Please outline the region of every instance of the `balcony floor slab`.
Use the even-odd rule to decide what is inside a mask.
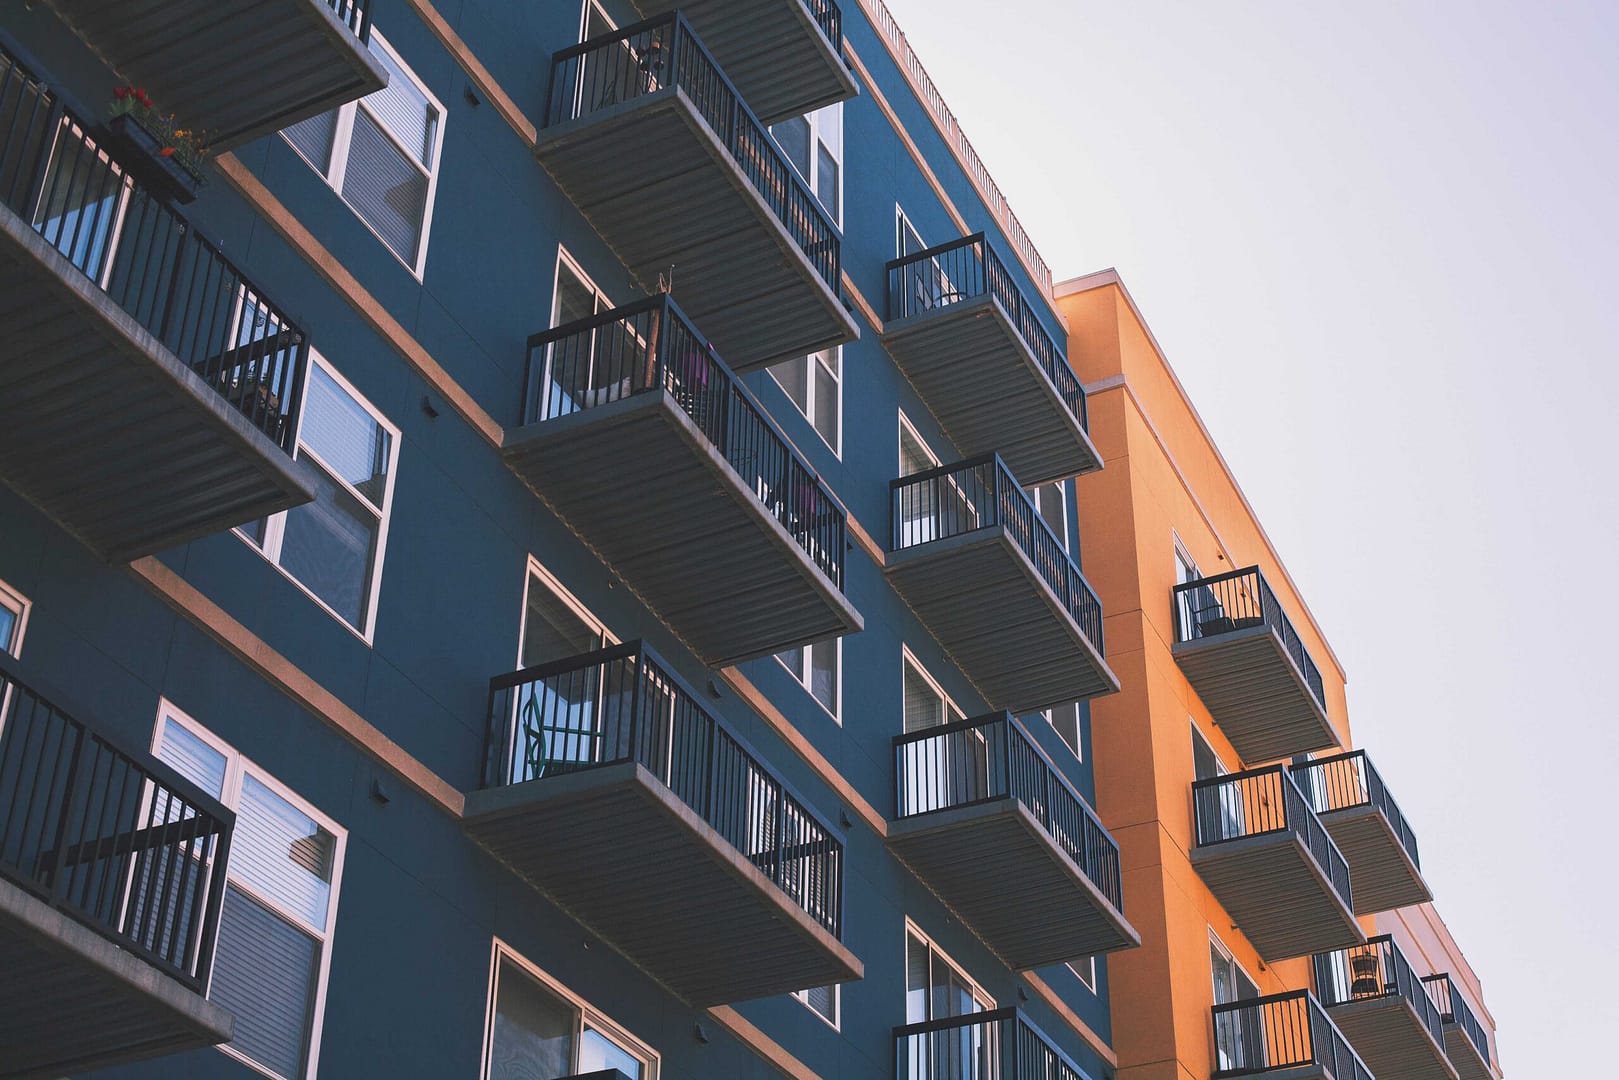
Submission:
[[[1353,885],[1353,904],[1356,915],[1369,915],[1430,901],[1434,898],[1418,868],[1399,840],[1387,818],[1376,806],[1366,805],[1322,813],[1319,818],[1347,860]]]
[[[1271,962],[1365,943],[1365,934],[1346,903],[1338,895],[1325,872],[1291,830],[1237,839],[1193,848],[1190,859],[1206,884],[1265,961]]]
[[[1350,1001],[1330,1007],[1327,1012],[1377,1080],[1459,1080],[1443,1049],[1405,999],[1396,994],[1357,1001]]]
[[[1446,1023],[1444,1027],[1445,1045],[1448,1057],[1460,1080],[1497,1080],[1497,1075],[1463,1029],[1454,1023]]]
[[[1173,644],[1174,658],[1213,717],[1244,762],[1261,763],[1340,746],[1339,737],[1284,646],[1268,624],[1261,624]]]

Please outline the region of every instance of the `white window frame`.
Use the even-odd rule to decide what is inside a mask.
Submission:
[[[921,246],[918,250],[927,250],[928,245],[914,221],[904,211],[902,205],[895,203],[895,258],[906,258],[904,239],[904,231],[906,226],[910,226],[910,231],[915,235]]]
[[[619,26],[598,0],[584,0],[581,10],[577,42],[581,44],[587,40],[586,34],[592,9],[612,31],[618,30]]]
[[[1069,529],[1067,485],[1063,480],[1029,487],[1025,490],[1041,519],[1049,526],[1052,522],[1045,516],[1041,503],[1050,491],[1055,490],[1061,506],[1059,519],[1062,527],[1058,539],[1065,553],[1071,553]]]
[[[302,444],[302,431],[306,408],[300,407],[294,438],[295,458],[301,459],[306,454],[325,473],[365,507],[379,510],[377,554],[367,589],[365,627],[355,627],[280,563],[287,511],[281,511],[266,518],[263,543],[256,541],[240,525],[233,530],[235,534],[338,622],[357,636],[369,647],[373,644],[393,501],[396,485],[401,438],[399,429],[394,425],[334,367],[312,348],[309,368],[305,373],[305,388],[316,364],[390,434],[389,460],[382,507],[378,507],[320,458],[319,454]]]
[[[905,916],[905,935],[903,947],[908,950],[910,937],[914,936],[922,941],[932,953],[945,963],[968,987],[981,1012],[992,1011],[996,1009],[995,999],[983,989],[981,984],[967,972],[964,966],[959,963],[948,953],[910,917]],[[902,955],[902,971],[909,968]],[[904,989],[909,992],[908,984]]]
[[[28,623],[31,603],[22,593],[7,584],[4,580],[0,580],[0,606],[11,612],[16,620],[12,632],[10,641],[0,641],[0,652],[6,652],[15,657],[20,657],[21,650]]]
[[[550,313],[550,327],[555,328],[558,324],[558,301],[560,293],[560,278],[565,267],[595,294],[595,309],[592,314],[599,314],[613,308],[613,304],[607,292],[600,287],[589,273],[585,271],[580,261],[563,246],[559,244],[553,278],[552,303]]]
[[[233,886],[278,916],[317,939],[321,945],[320,965],[313,1001],[306,1070],[301,1078],[287,1078],[266,1068],[229,1044],[218,1044],[215,1048],[272,1080],[316,1080],[332,954],[348,833],[346,829],[164,697],[160,701],[151,747],[154,756],[159,752],[167,724],[175,724],[225,758],[225,772],[219,801],[235,813],[239,807],[244,776],[250,773],[255,780],[334,836],[335,849],[324,931],[309,925],[299,916],[286,910],[284,905],[256,890],[251,884],[233,876],[227,861],[225,884]],[[212,965],[206,975],[209,986],[213,975]],[[217,951],[212,962],[217,965]]]
[[[905,465],[903,451],[904,439],[907,433],[922,450],[931,463],[930,468],[937,468],[941,463],[939,457],[928,442],[920,434],[902,408],[898,412],[899,432],[896,443],[896,476],[903,476]]]
[[[843,102],[839,101],[793,118],[805,120],[809,130],[809,175],[803,175],[776,137],[776,123],[769,127],[772,139],[781,150],[782,156],[803,181],[810,195],[837,227],[842,229],[845,192],[845,174],[844,153],[847,139],[842,114]],[[826,207],[820,200],[818,193],[820,162],[819,148],[823,145],[831,146],[822,136],[824,114],[834,109],[838,110],[840,135],[834,156],[837,166],[836,209]]]
[[[843,408],[844,390],[844,374],[841,344],[826,349],[770,365],[767,369],[770,375],[817,436],[838,459],[842,459],[844,424]],[[837,418],[835,443],[827,439],[815,419],[821,412],[814,369],[816,365],[826,368],[832,376],[836,389],[835,409]],[[789,364],[806,364],[805,383],[806,406],[800,409],[783,382],[778,370]],[[831,364],[822,359],[823,354],[830,357]]]
[[[1084,763],[1085,759],[1081,748],[1069,744],[1067,739],[1062,737],[1061,732],[1056,728],[1054,716],[1055,712],[1054,708],[1040,710],[1040,714],[1058,736],[1061,743],[1080,763]],[[1064,708],[1074,708],[1077,720],[1078,714],[1079,702],[1065,704]],[[1080,730],[1076,730],[1076,736],[1083,744],[1082,735],[1082,722]]]
[[[1259,983],[1257,979],[1253,978],[1242,963],[1236,959],[1233,951],[1223,942],[1212,926],[1208,926],[1208,936],[1211,944],[1246,982],[1255,988],[1256,995],[1259,995]],[[1211,977],[1210,990],[1213,997],[1213,974],[1211,969]],[[1248,1000],[1240,998],[1236,1000]]]
[[[833,1016],[829,1018],[813,1007],[810,1003],[808,997],[810,989],[801,990],[792,992],[791,996],[802,1004],[815,1016],[825,1023],[835,1031],[841,1031],[841,984],[833,984],[830,988],[832,992],[832,1008]]]
[[[946,724],[967,718],[965,713],[919,660],[909,647],[902,643],[901,697],[902,701],[902,728],[904,723],[903,711],[904,691],[904,664],[910,664],[923,679],[942,699],[946,708],[946,718],[942,723]]]
[[[423,279],[428,250],[448,113],[442,103],[402,56],[374,26],[371,33],[371,42],[384,50],[428,101],[437,114],[430,168],[426,170],[428,185],[415,264],[408,262],[385,241],[377,230],[342,194],[356,111],[365,101],[364,97],[340,106],[333,136],[329,168],[324,168],[309,159],[283,131],[282,136],[293,150],[327,183],[390,254],[419,281]],[[418,171],[423,169],[416,153],[399,143],[393,132],[367,107],[367,113],[385,135]]]
[[[1095,955],[1084,957],[1083,971],[1077,962],[1069,961],[1066,965],[1085,987],[1093,994],[1097,994],[1097,972]]]
[[[578,1068],[578,1050],[583,1027],[589,1025],[631,1056],[641,1061],[644,1080],[659,1080],[661,1056],[647,1041],[636,1036],[550,975],[501,938],[495,937],[492,942],[479,1080],[486,1080],[490,1072],[500,967],[502,960],[510,961],[549,992],[578,1011],[579,1025],[575,1031],[573,1068]]]
[[[799,647],[801,654],[800,670],[796,671],[786,662],[782,653],[773,654],[778,663],[792,675],[813,701],[837,723],[841,726],[844,675],[843,666],[843,637],[829,641],[823,640]],[[833,644],[836,682],[833,708],[829,708],[811,689],[813,670],[811,651],[814,647]]]
[[[532,553],[527,560],[519,622],[519,636],[515,670],[520,670],[526,643],[527,623],[530,607],[530,599],[536,580],[550,591],[568,609],[584,623],[601,636],[605,647],[611,647],[620,643],[620,639],[603,620],[598,617],[585,605]]]

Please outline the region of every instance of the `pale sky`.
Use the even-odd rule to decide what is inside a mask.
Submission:
[[[1559,2],[1252,2],[887,0],[1058,279],[1117,266],[1348,672],[1351,724],[1414,826],[1437,905],[1483,981],[1508,1077],[1618,1074],[1610,1035],[1619,1030],[1613,817],[1619,796],[1619,718],[1610,697],[1619,625],[1619,581],[1601,555],[1619,532],[1619,499],[1609,444],[1619,421],[1619,4]]]

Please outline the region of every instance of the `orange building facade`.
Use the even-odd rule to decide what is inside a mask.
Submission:
[[[1125,894],[1143,945],[1109,961],[1114,1043],[1120,1080],[1198,1080],[1239,1076],[1490,1080],[1501,1075],[1480,983],[1440,919],[1420,870],[1415,831],[1376,772],[1374,756],[1354,744],[1345,699],[1345,673],[1117,274],[1103,271],[1056,285],[1057,302],[1069,325],[1069,359],[1088,391],[1091,435],[1108,467],[1077,481],[1078,516],[1087,523],[1084,566],[1107,614],[1105,633],[1122,692],[1092,702],[1098,812],[1121,846]]]

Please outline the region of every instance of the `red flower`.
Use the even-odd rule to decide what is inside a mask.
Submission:
[[[159,156],[166,157],[170,157],[174,155],[176,151],[176,148],[172,146],[164,146],[158,152]]]
[[[130,94],[130,87],[118,87],[113,91],[115,99],[120,100],[124,99]]]

